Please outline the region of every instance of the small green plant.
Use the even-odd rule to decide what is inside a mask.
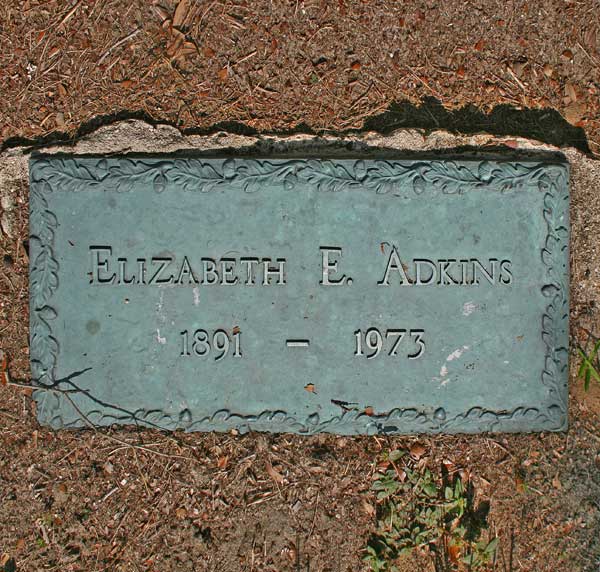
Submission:
[[[582,362],[578,372],[578,377],[582,377],[584,381],[584,390],[588,391],[589,389],[591,378],[593,378],[600,383],[600,359],[599,355],[600,345],[600,340],[597,340],[594,345],[592,351],[588,354],[580,347],[577,349],[582,360]]]
[[[481,539],[481,533],[486,521],[489,505],[483,505],[474,510],[472,487],[466,487],[458,475],[452,480],[446,475],[437,480],[429,469],[419,470],[411,466],[412,462],[404,451],[395,450],[384,456],[383,465],[388,467],[376,474],[372,487],[378,499],[377,528],[368,542],[364,559],[371,567],[372,572],[393,572],[397,569],[394,564],[403,553],[419,548],[426,549],[430,553],[437,571],[479,570],[494,557],[498,538],[488,541]]]

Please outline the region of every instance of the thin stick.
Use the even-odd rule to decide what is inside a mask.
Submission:
[[[127,446],[163,457],[170,458],[181,458],[189,460],[193,460],[192,458],[180,455],[171,455],[158,452],[146,447],[142,445],[135,445],[107,433],[100,433],[98,429],[88,418],[75,403],[69,395],[65,393],[64,395],[84,421],[93,431],[125,446]]]
[[[85,424],[96,433],[103,436],[124,446],[156,455],[162,457],[171,459],[176,458],[191,460],[196,460],[192,457],[174,454],[167,454],[156,451],[148,447],[141,445],[133,444],[107,433],[103,433],[99,431],[97,426],[92,422],[89,419],[77,405],[69,394],[72,393],[83,393],[79,390],[61,390],[50,387],[36,386],[15,382],[9,382],[8,385],[29,389],[45,391],[61,394],[68,400]]]
[[[311,536],[314,530],[315,526],[316,519],[318,506],[319,502],[320,491],[318,489],[317,492],[317,497],[315,505],[315,508],[312,521],[311,528],[307,537],[307,541]]]
[[[81,4],[81,0],[79,0],[73,7],[65,16],[61,21],[56,27],[59,27],[67,22],[73,15],[77,10]]]
[[[134,37],[141,31],[141,28],[137,28],[132,32],[128,35],[118,41],[107,50],[101,57],[97,62],[96,65],[100,65],[110,54],[114,50],[118,47]]]

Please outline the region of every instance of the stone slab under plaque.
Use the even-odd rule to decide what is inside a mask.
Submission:
[[[37,156],[30,162],[30,321],[32,374],[40,422],[56,428],[121,423],[168,429],[360,433],[520,431],[563,430],[567,425],[568,291],[568,167],[559,161],[447,159],[349,159]]]

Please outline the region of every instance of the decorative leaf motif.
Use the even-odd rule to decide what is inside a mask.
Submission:
[[[48,210],[48,205],[43,193],[39,189],[39,184],[35,184],[32,190],[30,197],[30,234],[34,237],[38,238],[41,242],[51,243],[54,238],[54,230],[57,226],[57,221],[55,215]],[[45,192],[50,192],[48,184],[42,184],[49,189]]]
[[[139,186],[152,187],[156,179],[162,176],[162,167],[169,164],[165,162],[146,162],[139,160],[125,159],[118,162],[118,164],[108,168],[108,174],[104,180],[105,187],[121,192],[129,192]]]
[[[558,402],[548,406],[548,421],[553,429],[563,429],[566,423],[567,406],[565,394],[561,385],[561,378],[566,368],[568,352],[568,333],[563,328],[559,331],[556,326],[558,319],[568,315],[568,292],[564,277],[565,271],[563,260],[568,236],[564,225],[568,214],[567,200],[560,200],[557,183],[564,180],[567,171],[563,168],[555,168],[553,172],[553,180],[546,174],[537,174],[537,180],[540,190],[544,192],[543,205],[543,215],[547,228],[547,234],[542,254],[542,260],[547,269],[548,281],[542,288],[542,294],[550,299],[542,320],[542,339],[546,347],[545,365],[541,377],[542,382],[549,390],[552,396]]]
[[[433,161],[429,169],[426,174],[426,179],[447,194],[460,194],[468,190],[481,185],[481,181],[478,175],[474,173],[467,167],[454,162]]]
[[[359,188],[366,172],[362,161],[357,161],[352,164],[352,167],[348,167],[342,164],[329,161],[320,161],[312,160],[307,162],[306,166],[299,169],[299,173],[300,177],[316,187],[318,191],[333,192],[346,191]]]
[[[533,167],[529,165],[518,163],[507,163],[496,166],[492,172],[492,179],[495,186],[497,185],[503,190],[511,189],[517,187],[518,185],[531,184],[535,182],[539,174],[544,172],[544,169],[537,166]]]
[[[367,175],[364,181],[365,186],[379,194],[383,194],[392,193],[398,190],[401,185],[406,183],[410,184],[419,174],[410,164],[406,166],[399,162],[375,161],[372,167],[367,167],[366,172]]]
[[[58,263],[55,258],[51,247],[43,243],[40,253],[37,255],[30,273],[30,278],[32,295],[38,307],[46,305],[48,301],[58,286]]]
[[[483,182],[487,182],[494,177],[495,170],[493,165],[488,161],[484,161],[479,165],[478,172],[478,178]]]
[[[56,311],[47,304],[58,286],[58,275],[59,265],[55,258],[52,246],[54,241],[54,230],[58,224],[55,215],[49,210],[46,196],[53,192],[52,185],[41,177],[46,174],[59,185],[64,181],[54,175],[48,162],[42,162],[36,170],[37,161],[32,172],[32,181],[30,197],[31,205],[30,227],[32,242],[35,238],[38,249],[30,271],[31,299],[30,330],[31,342],[31,361],[33,378],[35,382],[48,385],[52,383],[58,350],[58,343],[53,336],[48,321],[56,318]],[[58,402],[45,396],[40,413],[41,418],[51,419],[51,415],[44,412]],[[64,184],[63,189],[69,190],[69,186]],[[59,161],[60,166],[65,161]]]
[[[47,315],[48,310],[42,310],[42,312],[35,310],[32,316],[31,333],[31,354],[32,372],[34,380],[38,383],[49,385],[53,382],[54,374],[53,376],[59,346],[57,341],[52,335],[51,329],[47,322],[40,315],[40,313]]]
[[[43,390],[36,390],[33,395],[37,403],[37,415],[40,422],[44,422],[49,424],[53,427],[59,428],[63,426],[62,419],[61,417],[56,415],[55,412],[61,410],[61,397],[56,393]]]
[[[251,193],[259,191],[264,186],[277,182],[283,182],[288,175],[295,172],[297,161],[288,161],[282,164],[276,164],[270,161],[252,160],[254,161],[235,162],[234,167],[234,173],[231,178],[232,182],[242,187],[245,192]]]
[[[37,183],[42,181],[51,186],[54,190],[75,191],[79,190],[97,188],[101,181],[94,176],[93,171],[87,167],[85,160],[67,159],[37,160],[31,174],[32,181]]]
[[[52,308],[48,306],[44,306],[36,310],[37,315],[43,320],[45,321],[52,320],[56,319],[57,315],[56,311]]]
[[[187,191],[193,191],[208,192],[214,190],[225,183],[229,180],[223,171],[223,167],[215,163],[210,163],[195,159],[188,160],[175,160],[174,165],[173,173],[170,180]]]

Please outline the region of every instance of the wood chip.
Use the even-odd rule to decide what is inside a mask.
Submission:
[[[562,52],[562,57],[569,60],[572,60],[574,56],[573,52],[569,49],[567,49]]]
[[[584,42],[588,48],[595,50],[597,41],[596,36],[597,36],[595,28],[591,27],[585,32],[584,37]]]
[[[527,65],[527,62],[519,61],[516,61],[512,62],[510,67],[511,67],[513,71],[517,76],[521,76],[522,75],[526,65]]]
[[[455,467],[454,463],[448,459],[443,459],[442,463],[448,472],[452,471]]]
[[[426,451],[425,447],[418,443],[414,443],[410,448],[409,451],[411,456],[417,460],[421,458],[426,452]]]
[[[376,510],[374,506],[365,499],[363,497],[361,504],[362,511],[367,515],[371,517],[374,517],[376,513]]]
[[[181,55],[185,56],[192,55],[196,54],[198,51],[196,45],[192,42],[187,41],[183,43],[183,45],[180,51]]]
[[[175,10],[173,18],[173,26],[179,28],[183,26],[189,9],[189,0],[180,0],[180,1]]]
[[[586,106],[584,102],[575,102],[577,103],[572,103],[565,108],[564,115],[566,119],[569,123],[573,125],[577,125],[582,119],[586,112]]]
[[[450,543],[447,550],[450,561],[454,564],[458,564],[459,560],[460,553],[460,549],[459,545]]]
[[[10,378],[8,370],[8,357],[7,353],[0,349],[0,385],[6,385],[10,382]]]
[[[270,462],[267,462],[265,466],[266,467],[266,471],[271,478],[276,482],[280,484],[284,484],[284,477],[275,469],[273,467]]]
[[[159,18],[161,22],[161,23],[165,21],[170,19],[170,14],[165,9],[160,6],[153,6],[154,11],[155,11]]]

